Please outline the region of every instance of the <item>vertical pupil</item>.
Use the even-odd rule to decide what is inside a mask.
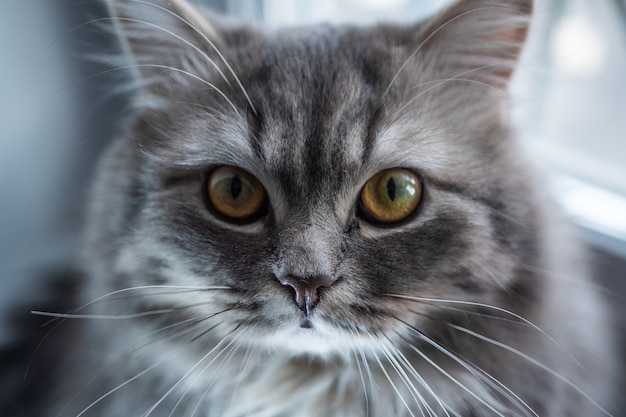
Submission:
[[[237,199],[241,192],[242,188],[242,183],[240,178],[239,175],[235,175],[232,179],[230,186],[231,197],[235,200]]]
[[[388,195],[391,201],[394,201],[396,196],[396,185],[394,180],[392,176],[387,182],[386,187]]]

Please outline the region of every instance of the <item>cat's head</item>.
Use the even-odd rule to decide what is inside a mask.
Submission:
[[[228,336],[247,346],[254,344],[294,352],[343,353],[415,338],[419,332],[440,332],[440,321],[456,314],[452,306],[435,300],[459,300],[496,306],[531,296],[535,282],[530,282],[523,268],[536,262],[539,239],[532,186],[507,129],[505,88],[527,30],[530,1],[462,0],[431,19],[412,25],[381,25],[370,27],[316,27],[269,32],[203,14],[182,1],[122,0],[111,3],[115,19],[142,85],[137,102],[137,115],[127,136],[118,142],[104,160],[91,211],[89,259],[96,278],[94,297],[126,288],[144,287],[144,293],[119,307],[134,312],[169,311],[149,316],[158,329],[168,326],[178,340],[214,341]]]

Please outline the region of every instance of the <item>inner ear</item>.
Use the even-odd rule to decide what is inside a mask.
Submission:
[[[422,46],[426,58],[435,63],[448,78],[460,77],[477,81],[499,88],[506,87],[527,36],[532,8],[532,0],[459,0],[429,21],[422,37]]]

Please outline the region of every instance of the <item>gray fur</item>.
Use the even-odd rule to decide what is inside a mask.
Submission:
[[[103,160],[92,198],[83,262],[88,276],[84,289],[85,314],[123,318],[85,320],[83,334],[70,355],[66,381],[58,390],[58,408],[49,415],[84,416],[320,417],[389,416],[590,416],[606,414],[611,384],[607,367],[611,362],[606,314],[586,275],[582,257],[567,235],[507,127],[505,86],[524,37],[531,6],[529,1],[463,0],[430,20],[409,26],[311,27],[272,32],[199,14],[181,1],[121,1],[110,4],[142,82],[135,119],[127,135],[115,143]],[[374,174],[391,167],[407,167],[420,175],[426,192],[416,215],[393,227],[380,227],[357,216],[359,190]],[[206,173],[218,165],[236,165],[255,175],[268,191],[269,205],[267,215],[249,224],[232,224],[207,211],[203,195]],[[303,313],[295,306],[290,289],[279,282],[286,276],[331,276],[336,282],[321,292],[321,301],[308,319],[313,328],[302,328]]]

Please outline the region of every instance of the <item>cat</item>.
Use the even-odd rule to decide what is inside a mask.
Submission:
[[[182,0],[114,0],[108,5],[139,84],[134,115],[125,135],[114,142],[102,160],[90,200],[81,265],[85,275],[78,308],[56,318],[60,327],[77,326],[58,365],[63,375],[50,393],[49,416],[323,417],[494,416],[610,416],[612,347],[608,315],[587,274],[583,257],[522,151],[510,126],[506,90],[528,30],[532,9],[531,0],[460,0],[427,20],[407,25],[319,26],[270,30],[220,18]]]

